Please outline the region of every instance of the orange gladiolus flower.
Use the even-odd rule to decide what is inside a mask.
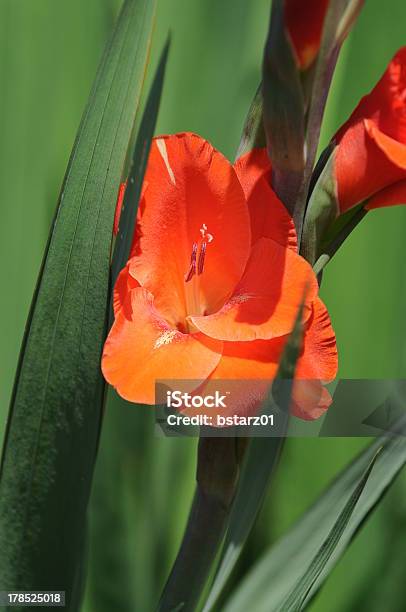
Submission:
[[[337,145],[335,161],[335,173],[339,208],[342,213],[356,204],[367,201],[365,208],[369,209],[406,202],[406,46],[397,52],[380,80],[373,90],[362,99],[349,119],[339,130],[334,139]]]
[[[292,219],[269,186],[270,164],[265,149],[256,149],[238,160],[234,166],[206,141],[194,134],[186,133],[153,139],[130,259],[117,280],[114,295],[115,320],[104,347],[102,369],[106,380],[115,387],[121,396],[133,402],[155,404],[155,381],[166,379],[213,381],[219,379],[238,379],[269,380],[275,376],[283,347],[293,326],[299,305],[304,295],[304,345],[297,369],[298,379],[333,380],[337,369],[337,354],[334,333],[325,307],[318,296],[317,281],[309,265],[296,251],[296,236]],[[330,399],[318,386],[311,402],[295,397],[294,412],[305,418],[315,418],[328,406]]]
[[[284,9],[285,17],[285,21],[288,32],[296,58],[297,63],[301,70],[305,70],[312,64],[318,53],[320,46],[324,21],[329,2],[329,0],[285,0]]]

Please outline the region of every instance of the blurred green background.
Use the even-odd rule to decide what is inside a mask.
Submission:
[[[0,261],[3,290],[0,305],[0,440],[3,432],[21,338],[49,226],[81,114],[93,80],[99,57],[121,2],[117,0],[0,0]],[[195,463],[194,440],[155,438],[152,413],[129,405],[111,395],[106,414],[89,517],[88,577],[85,606],[86,612],[151,611],[179,544],[193,489]],[[172,45],[157,132],[196,131],[233,159],[246,111],[260,77],[261,54],[269,15],[269,0],[160,0],[152,56],[153,65],[169,29],[172,34]],[[321,291],[330,311],[338,338],[341,377],[394,378],[406,375],[404,259],[406,255],[406,207],[370,213],[328,267]],[[403,543],[406,530],[404,518],[406,481],[401,477],[338,566],[312,608],[316,612],[404,610]],[[286,445],[280,469],[236,573],[234,580],[293,522],[365,441],[344,439],[290,439]],[[359,21],[343,49],[330,96],[322,136],[324,144],[350,112],[360,97],[372,87],[395,50],[406,42],[406,6],[403,0],[393,0],[386,11],[379,0],[368,0]]]

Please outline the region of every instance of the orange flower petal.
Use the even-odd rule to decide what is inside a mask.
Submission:
[[[370,210],[382,207],[402,204],[406,204],[406,179],[391,185],[379,192],[374,196],[370,199],[365,207],[368,210]]]
[[[267,238],[260,238],[253,247],[245,273],[232,296],[222,309],[211,316],[189,317],[193,324],[201,331],[211,337],[228,341],[250,341],[260,339],[269,339],[288,334],[292,330],[299,306],[305,296],[304,321],[311,315],[311,305],[318,292],[317,280],[309,264],[301,257],[292,251]]]
[[[330,382],[336,378],[338,366],[338,358],[335,335],[327,309],[321,299],[318,296],[313,303],[313,313],[307,324],[306,332],[304,338],[304,345],[302,354],[297,364],[296,373],[296,378],[301,379],[313,379],[325,382]]]
[[[306,420],[319,418],[328,408],[332,401],[329,391],[323,386],[323,382],[330,382],[336,378],[338,366],[338,358],[335,335],[327,309],[321,299],[317,297],[313,304],[313,312],[306,329],[302,353],[298,361],[295,374],[295,380],[292,390],[291,413],[298,417]]]
[[[113,295],[113,307],[115,316],[117,316],[122,307],[126,306],[126,316],[131,317],[131,302],[126,299],[133,288],[139,287],[139,283],[129,274],[129,264],[127,264],[120,273],[115,284]]]
[[[292,390],[291,413],[295,416],[306,420],[319,418],[329,406],[332,400],[329,392],[321,383],[334,380],[337,374],[338,360],[335,336],[327,310],[321,299],[317,297],[313,304],[313,314],[307,325],[302,353],[298,361]],[[261,340],[250,342],[225,342],[222,356],[218,365],[211,375],[210,380],[232,379],[241,381],[241,395],[234,399],[233,403],[229,402],[227,414],[255,414],[264,398],[271,382],[276,376],[284,347],[289,336],[285,336],[271,341]],[[251,379],[262,379],[251,385],[247,381]]]
[[[290,215],[271,187],[271,165],[266,148],[255,148],[237,160],[234,165],[237,175],[244,190],[250,212],[252,244],[262,237],[270,238],[282,245],[297,250],[297,237],[294,223]]]
[[[222,355],[220,361],[209,378],[213,380],[230,379],[238,380],[253,379],[264,379],[270,381],[275,377],[278,367],[278,363],[282,353],[286,338],[279,338],[272,340],[259,340],[248,342],[224,342]]]
[[[213,148],[207,141],[194,134],[188,133],[161,137],[153,140],[146,175],[148,184],[137,228],[137,239],[130,264],[130,274],[155,295],[155,306],[174,327],[189,314],[194,314],[190,310],[189,283],[185,283],[185,276],[189,268],[193,244],[200,240],[202,226],[206,226],[213,239],[207,246],[203,273],[199,276],[198,301],[198,314],[215,312],[229,296],[242,275],[249,255],[251,237],[248,211],[244,194],[233,167],[227,159]]]
[[[102,370],[105,378],[123,398],[133,402],[155,404],[155,381],[167,379],[182,379],[201,380],[207,378],[219,362],[223,344],[205,337],[201,334],[184,334],[170,327],[154,307],[152,294],[140,287],[132,290],[128,297],[130,304],[126,305],[118,313],[114,324],[105,343],[102,359]],[[131,309],[131,317],[126,315]]]
[[[226,401],[226,407],[213,412],[213,410],[199,410],[199,414],[230,416],[234,415],[247,416],[258,414],[262,404],[278,371],[280,359],[288,336],[272,340],[261,340],[250,342],[224,342],[223,354],[218,365],[204,385],[199,389],[199,393],[208,394],[213,393],[218,388],[222,394],[229,391]],[[290,410],[293,415],[301,419],[310,420],[318,418],[322,415],[332,402],[330,394],[320,381],[315,379],[305,380],[295,378],[292,388]],[[306,334],[304,354],[308,357],[318,353],[317,348],[311,346],[316,335],[312,332]],[[308,376],[313,377],[318,367],[314,370],[308,368]],[[229,386],[220,382],[230,380]],[[302,377],[305,370],[301,367]]]
[[[406,144],[402,143],[387,135],[378,128],[376,126],[371,120],[365,120],[365,127],[368,133],[388,159],[390,161],[398,168],[403,171],[406,170]]]
[[[405,175],[406,147],[381,133],[370,121],[365,120],[349,128],[342,138],[336,150],[335,167],[337,181],[338,197],[341,213],[355,205],[369,198],[389,185],[402,179]]]
[[[335,163],[338,197],[341,212],[376,195],[391,184],[405,179],[406,169],[406,47],[402,47],[393,57],[381,79],[370,93],[362,99],[350,117],[339,130],[334,139],[337,145]]]
[[[290,409],[292,414],[297,417],[306,420],[313,420],[321,417],[333,402],[329,392],[319,380],[295,380],[292,389],[292,393]]]
[[[260,340],[249,342],[225,342],[223,348],[223,354],[217,366],[206,382],[196,391],[204,395],[214,393],[217,389],[221,394],[228,393],[226,400],[226,408],[212,409],[199,409],[199,414],[230,416],[235,415],[243,416],[256,415],[277,372],[278,364],[286,338],[271,340]],[[231,381],[228,385],[218,381]],[[184,412],[192,415],[191,410]]]
[[[406,45],[397,52],[389,63],[383,75],[371,92],[362,98],[349,118],[339,130],[334,139],[339,142],[348,129],[368,118],[382,132],[397,141],[406,144],[406,100],[404,94],[406,83]]]
[[[113,231],[113,235],[117,235],[119,227],[119,223],[124,199],[125,191],[126,191],[127,181],[120,183],[117,199],[115,213]]]

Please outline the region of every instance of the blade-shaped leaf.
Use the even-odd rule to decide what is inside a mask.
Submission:
[[[346,506],[355,489],[364,476],[367,469],[379,448],[383,447],[376,460],[372,471],[344,532],[322,571],[318,576],[307,597],[307,602],[314,596],[365,520],[380,500],[406,462],[406,442],[403,436],[389,438],[383,437],[378,439],[364,451],[345,469],[294,527],[256,564],[228,601],[224,609],[228,612],[239,612],[248,609],[254,599],[256,612],[272,612],[278,610],[307,570],[311,561],[316,555],[332,530],[337,518]]]
[[[252,528],[263,501],[283,446],[284,436],[287,430],[292,381],[302,344],[302,319],[303,307],[301,307],[291,334],[284,351],[280,364],[277,377],[274,382],[269,397],[264,403],[262,411],[266,414],[274,413],[276,417],[281,437],[255,437],[250,440],[246,453],[238,486],[230,515],[229,525],[224,544],[221,560],[203,612],[212,610],[226,583],[238,559],[247,538]]]
[[[107,431],[99,453],[95,481],[92,488],[91,517],[91,544],[92,554],[91,565],[95,570],[89,581],[92,604],[98,611],[123,610],[129,606],[135,608],[139,605],[148,609],[152,604],[148,597],[148,589],[139,589],[150,569],[142,558],[142,572],[133,554],[133,541],[144,539],[151,545],[150,532],[145,532],[145,518],[141,513],[146,510],[139,503],[135,509],[130,501],[137,493],[131,469],[127,479],[128,468],[127,463],[139,454],[145,459],[149,443],[153,435],[150,410],[140,420],[122,399],[112,394],[107,405]],[[112,286],[129,256],[140,194],[152,138],[158,114],[169,48],[169,39],[161,55],[136,135],[125,196],[119,222],[119,229],[112,262]],[[136,431],[136,424],[146,429],[142,436],[144,444],[139,440],[134,445],[134,437],[128,433]],[[124,491],[126,503],[117,505],[116,501]],[[121,453],[125,455],[126,470],[120,465]],[[106,541],[103,537],[106,528],[113,536]],[[116,569],[114,580],[110,580],[112,564]],[[141,558],[142,552],[138,549],[137,554]],[[142,601],[143,594],[149,602]],[[141,520],[142,526],[141,531],[138,524]]]
[[[81,583],[76,575],[82,543],[86,508],[90,489],[101,419],[104,385],[100,370],[100,356],[105,335],[109,294],[109,266],[114,207],[145,71],[155,8],[154,0],[126,0],[111,40],[103,57],[95,84],[81,124],[67,172],[26,329],[11,405],[1,467],[0,498],[0,580],[3,589],[59,589],[67,591],[68,608],[73,600],[73,585]]]
[[[303,609],[306,598],[328,561],[331,557],[349,521],[357,503],[364,489],[376,459],[381,449],[378,449],[377,453],[373,458],[360,481],[357,485],[337,519],[332,529],[306,571],[300,578],[298,582],[280,609],[281,611],[292,612]]]

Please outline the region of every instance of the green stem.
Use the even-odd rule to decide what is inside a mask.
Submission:
[[[238,479],[242,438],[201,437],[199,441],[197,473],[197,487],[185,532],[178,554],[158,605],[158,612],[193,612],[196,608],[214,563],[225,533]]]

